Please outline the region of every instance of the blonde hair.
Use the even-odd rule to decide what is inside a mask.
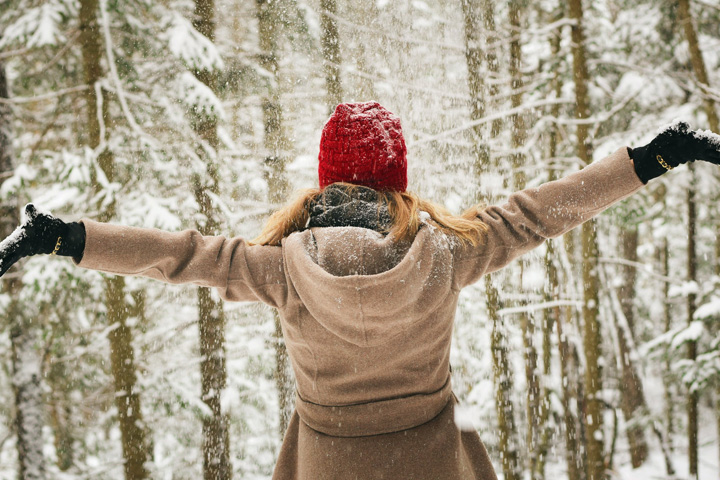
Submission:
[[[387,233],[398,241],[412,240],[422,224],[421,212],[426,212],[434,224],[444,232],[457,238],[462,242],[476,246],[481,243],[488,228],[477,216],[480,210],[480,204],[472,207],[459,216],[453,215],[445,208],[423,199],[410,192],[378,191],[378,210],[383,203],[387,205],[392,224]],[[295,199],[271,215],[259,236],[250,242],[251,245],[280,245],[282,239],[294,232],[305,229],[310,216],[310,207],[322,194],[324,190],[317,188],[302,190]],[[358,187],[352,184],[340,183],[346,187],[351,198]]]

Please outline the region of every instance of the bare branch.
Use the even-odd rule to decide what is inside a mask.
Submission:
[[[8,58],[11,58],[16,56],[23,55],[31,51],[31,49],[29,48],[21,48],[23,49],[14,50],[0,53],[0,60],[4,60]]]
[[[648,275],[658,280],[671,284],[679,285],[682,283],[679,278],[666,277],[655,272],[650,265],[619,258],[602,257],[598,259],[600,263],[615,264],[633,267],[639,271]]]
[[[47,64],[36,70],[32,72],[27,74],[26,77],[30,77],[38,75],[44,73],[46,73],[48,69],[55,65],[62,57],[73,45],[80,35],[80,30],[76,29],[73,33],[72,37],[66,43]]]
[[[491,114],[477,120],[472,121],[465,124],[416,141],[412,142],[412,146],[428,143],[444,137],[459,133],[480,125],[490,122],[494,120],[507,117],[530,109],[556,104],[572,104],[575,100],[568,98],[561,98],[559,99],[551,99],[528,103],[520,106]]]
[[[71,87],[40,95],[29,97],[15,97],[11,99],[6,99],[0,98],[0,104],[24,104],[44,101],[59,97],[64,95],[81,92],[89,88],[87,85],[81,85],[79,86]]]
[[[327,10],[321,10],[320,13],[344,25],[351,27],[356,30],[365,32],[371,34],[376,37],[381,36],[391,40],[403,43],[421,45],[428,45],[445,49],[463,52],[464,48],[462,45],[437,42],[422,40],[415,38],[388,34],[386,30],[379,30],[357,24],[341,17]]]

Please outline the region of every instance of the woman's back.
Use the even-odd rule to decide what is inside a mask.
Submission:
[[[311,427],[340,436],[371,435],[404,429],[426,422],[440,411],[449,397],[449,356],[453,319],[459,290],[453,288],[451,242],[445,234],[430,225],[424,225],[411,243],[397,243],[393,239],[369,229],[349,226],[314,228],[290,235],[283,243],[283,261],[288,288],[288,302],[280,308],[285,341],[297,376],[298,408],[301,416]]]

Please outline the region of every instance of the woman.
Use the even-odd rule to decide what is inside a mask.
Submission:
[[[678,165],[698,158],[720,164],[720,144],[712,135],[691,131],[682,122],[666,129],[649,144],[636,149],[622,148],[608,157],[562,179],[515,193],[503,207],[474,208],[458,218],[406,192],[406,150],[399,119],[375,102],[339,105],[323,129],[319,159],[319,189],[310,191],[273,215],[254,244],[240,238],[204,237],[194,230],[175,233],[97,223],[91,220],[67,224],[28,205],[26,222],[0,246],[1,274],[20,257],[43,252],[71,256],[82,267],[123,275],[140,275],[172,283],[190,283],[212,287],[227,301],[262,301],[280,310],[284,337],[297,381],[296,408],[286,433],[274,474],[275,479],[493,479],[497,477],[477,432],[460,431],[454,422],[449,360],[453,320],[460,290],[552,237],[559,236],[641,188],[645,182]]]

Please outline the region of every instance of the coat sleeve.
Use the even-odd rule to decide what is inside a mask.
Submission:
[[[483,210],[477,217],[489,227],[485,239],[478,247],[460,246],[454,252],[455,286],[462,288],[475,282],[484,275],[500,269],[519,256],[540,245],[545,239],[560,236],[637,191],[644,185],[636,174],[626,148],[624,147],[607,157],[561,179],[532,188],[513,193],[503,206],[491,206]]]
[[[154,229],[121,226],[82,219],[86,234],[85,250],[78,266],[114,274],[142,276],[174,284],[186,283],[215,288],[223,299],[231,301],[261,301],[275,307],[285,305],[287,290],[282,258],[281,247],[269,246],[249,246],[245,240],[239,237],[227,239],[221,236],[204,236],[193,229],[172,233]]]

